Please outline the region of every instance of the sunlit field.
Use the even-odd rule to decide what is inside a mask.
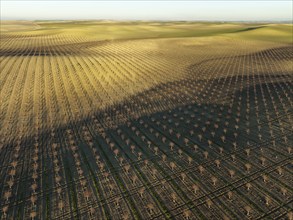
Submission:
[[[247,23],[169,22],[60,21],[1,21],[0,78],[0,219],[223,219],[292,219],[293,197],[293,120],[292,86],[293,72],[293,26],[288,24]]]

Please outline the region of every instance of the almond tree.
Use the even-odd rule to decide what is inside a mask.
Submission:
[[[236,157],[233,153],[231,156],[233,162],[235,162],[236,158]]]
[[[32,211],[30,214],[31,219],[34,220],[37,214],[35,211]]]
[[[119,207],[120,199],[120,197],[116,197],[115,200],[115,204],[117,209]]]
[[[149,162],[146,158],[144,161],[144,165],[147,166],[148,166]]]
[[[194,194],[196,194],[199,188],[198,185],[194,184],[193,183],[192,187]]]
[[[186,175],[183,171],[181,174],[182,181],[184,182],[186,178]]]
[[[282,187],[281,186],[281,191],[283,196],[285,196],[287,194],[288,190],[286,188]]]
[[[235,171],[230,169],[229,171],[228,171],[231,178],[233,178],[235,174]]]
[[[177,201],[177,197],[176,193],[172,193],[171,196],[173,203],[176,203]]]
[[[190,166],[193,160],[190,156],[187,157],[188,161],[188,163]]]
[[[129,213],[128,212],[124,212],[122,216],[122,220],[129,220]]]
[[[64,202],[61,200],[60,202],[59,200],[58,207],[61,212],[62,211],[63,211],[64,206]]]
[[[119,158],[120,166],[123,165],[124,158],[122,157]]]
[[[208,154],[210,154],[206,151],[203,152],[205,159],[209,158],[208,157]]]
[[[198,167],[200,174],[203,174],[204,170],[205,170],[203,166],[201,165],[198,166]]]
[[[135,147],[134,145],[131,145],[131,152],[134,153]]]
[[[151,171],[153,176],[155,177],[157,172],[157,169],[153,167]]]
[[[12,165],[13,169],[15,169],[18,163],[15,159],[14,161],[11,162],[11,167]]]
[[[262,176],[264,184],[265,183],[268,181],[268,176],[264,174]]]
[[[265,201],[267,206],[269,206],[269,204],[271,200],[271,199],[269,196],[265,196]]]
[[[252,164],[247,163],[245,164],[246,170],[248,173],[249,173],[252,166],[250,165]]]
[[[224,150],[224,148],[222,147],[219,148],[220,154],[223,154]]]
[[[119,149],[115,149],[114,151],[115,157],[117,157],[119,152]]]
[[[9,176],[10,174],[11,179],[14,179],[14,177],[16,174],[16,169],[12,168],[14,169],[11,169],[9,172]]]
[[[208,145],[210,148],[213,143],[211,140],[208,140]]]
[[[202,134],[199,134],[198,137],[200,142],[201,142],[203,137]]]
[[[281,166],[278,166],[277,169],[278,174],[281,175],[283,174],[283,170]]]
[[[10,179],[7,183],[8,184],[10,191],[11,189],[14,184],[14,180]]]
[[[84,192],[84,196],[86,199],[88,201],[91,194],[89,190],[87,188]]]
[[[185,219],[190,219],[191,213],[191,211],[187,209],[183,211],[183,216],[184,214]]]
[[[145,192],[145,187],[142,187],[139,191],[140,197],[143,198],[144,190]]]
[[[160,188],[165,188],[166,184],[167,181],[164,179],[162,179],[160,183],[161,183],[162,187]]]
[[[251,189],[252,185],[251,183],[246,183],[246,187],[248,191]]]
[[[251,211],[251,207],[249,206],[245,206],[244,208],[246,212],[246,215],[249,216],[250,216]]]
[[[138,160],[141,160],[142,152],[138,152]]]
[[[9,199],[10,198],[12,193],[10,192],[12,191],[6,191],[4,194],[4,196],[6,200],[7,203]]]
[[[212,176],[211,179],[213,183],[214,187],[215,186],[218,180],[215,176]]]
[[[260,157],[260,160],[263,167],[265,164],[266,158],[262,157]]]
[[[95,208],[94,207],[90,207],[90,211],[89,209],[90,213],[90,217],[91,215],[93,217],[95,213]]]
[[[218,169],[219,167],[220,169],[220,161],[221,160],[217,159],[216,158],[215,163]]]
[[[130,165],[128,164],[124,166],[125,172],[128,174],[129,173]]]
[[[246,150],[245,148],[246,155],[249,156],[250,156],[250,149],[248,147]]]
[[[103,174],[106,180],[108,181],[109,179],[108,178],[110,174],[108,172],[104,172]]]
[[[7,206],[3,206],[2,211],[4,215],[5,218],[7,216],[8,206],[6,205]]]
[[[174,162],[170,162],[170,166],[173,172],[174,168],[175,170],[176,164]]]
[[[230,201],[231,199],[233,194],[230,190],[227,194],[229,199]]]
[[[135,184],[137,180],[138,179],[136,175],[132,176],[131,180],[132,178],[132,182],[135,186]]]
[[[34,194],[37,188],[37,184],[35,183],[31,185],[31,188],[33,191]]]
[[[156,147],[158,146],[154,147],[155,155],[158,155],[158,147]]]
[[[59,186],[57,189],[58,196],[60,197],[62,190],[61,186],[60,188]]]
[[[208,207],[208,208],[212,208],[211,207],[213,203],[211,199],[207,199],[206,202],[206,203]]]
[[[147,208],[150,214],[153,214],[154,210],[154,204],[152,203],[148,203],[147,206]]]

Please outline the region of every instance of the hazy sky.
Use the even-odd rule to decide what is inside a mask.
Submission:
[[[144,20],[234,20],[292,20],[292,0],[284,1],[277,0],[273,1],[255,1],[251,0],[241,1],[237,0],[223,1],[218,0],[212,1],[162,1],[155,0],[151,1],[131,0],[133,1],[99,1],[95,0],[89,1],[70,1],[38,0],[30,1],[22,0],[18,1],[12,0],[0,0],[1,4],[1,19],[90,19]]]

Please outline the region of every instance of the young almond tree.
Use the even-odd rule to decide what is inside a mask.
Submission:
[[[176,193],[172,193],[171,196],[173,203],[176,203],[177,201],[177,197]]]
[[[9,187],[10,191],[11,189],[14,184],[14,180],[12,179],[10,179],[7,183]]]
[[[218,169],[219,167],[220,169],[220,161],[221,160],[217,159],[216,158],[215,163]]]
[[[281,191],[283,196],[287,196],[286,195],[288,191],[286,188],[282,187],[281,186]]]
[[[246,187],[249,192],[252,186],[252,184],[250,183],[246,183]]]
[[[182,181],[184,182],[187,176],[183,171],[181,174]]]
[[[192,188],[195,195],[199,189],[198,185],[194,184],[193,183]]]
[[[129,220],[129,213],[128,212],[124,212],[122,216],[122,220]]]
[[[283,170],[281,166],[278,166],[277,169],[278,174],[281,175],[283,174]]]
[[[130,169],[130,165],[128,164],[124,166],[125,171],[128,175]]]
[[[143,194],[144,196],[145,187],[142,187],[139,191],[140,197],[143,198],[144,197]]]
[[[188,219],[186,220],[190,219],[191,213],[191,211],[187,209],[183,211],[183,216],[184,214],[185,219]]]
[[[247,173],[249,173],[251,169],[252,165],[248,163],[246,163],[245,166]]]
[[[132,179],[131,177],[132,180],[132,183],[135,185],[138,178],[135,174],[133,177],[132,175]]]
[[[288,216],[288,220],[293,220],[293,212],[291,211],[289,211],[287,215]]]
[[[117,157],[119,152],[119,149],[115,149],[114,151],[115,157]]]
[[[266,158],[262,157],[260,157],[260,160],[263,167],[265,164]]]
[[[215,176],[212,176],[211,179],[213,183],[213,184],[215,187],[218,180]]]
[[[31,219],[34,220],[37,214],[35,211],[32,211],[30,214]]]
[[[8,208],[7,204],[6,207],[5,205],[2,209],[2,213],[3,212],[5,218],[7,216]]]
[[[271,198],[267,195],[265,197],[265,202],[268,207],[271,201]]]
[[[173,172],[174,168],[175,170],[176,164],[174,162],[170,162],[170,166]]]
[[[252,210],[250,206],[245,206],[244,208],[246,212],[246,215],[249,216],[250,216],[251,210]]]
[[[209,158],[208,157],[208,154],[210,154],[206,151],[203,152],[205,159]]]
[[[191,165],[193,160],[192,157],[188,156],[187,158],[189,166],[190,165]]]
[[[212,208],[211,207],[213,203],[211,199],[207,199],[206,202],[206,203],[208,207],[208,208]]]
[[[236,157],[233,153],[231,156],[233,162],[235,162],[236,158]]]
[[[159,150],[157,146],[154,147],[155,155],[158,155],[158,150]]]
[[[199,165],[198,167],[200,174],[204,174],[203,173],[205,169],[202,165]]]
[[[12,194],[11,191],[6,191],[4,194],[4,196],[6,200],[7,203]]]
[[[147,206],[147,208],[150,214],[153,214],[154,210],[154,204],[152,203],[148,203]]]
[[[58,206],[59,210],[62,212],[64,208],[64,203],[61,199],[61,201],[59,201]]]
[[[233,195],[234,194],[230,191],[227,193],[229,200],[231,200],[231,199]]]

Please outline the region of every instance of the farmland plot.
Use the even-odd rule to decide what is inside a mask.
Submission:
[[[19,31],[7,29],[1,36],[0,113],[0,197],[0,219],[287,219],[292,219],[293,179],[292,161],[293,131],[292,85],[293,59],[292,42],[254,38],[254,30],[230,34],[230,26],[229,32],[202,36],[166,36],[159,38],[149,36],[144,39],[139,35],[130,39],[114,34],[118,39],[107,38],[103,39],[81,32],[76,32],[77,24],[55,24],[58,28],[50,29],[50,23],[37,23],[31,29],[27,27]],[[275,26],[267,26],[266,33]]]

